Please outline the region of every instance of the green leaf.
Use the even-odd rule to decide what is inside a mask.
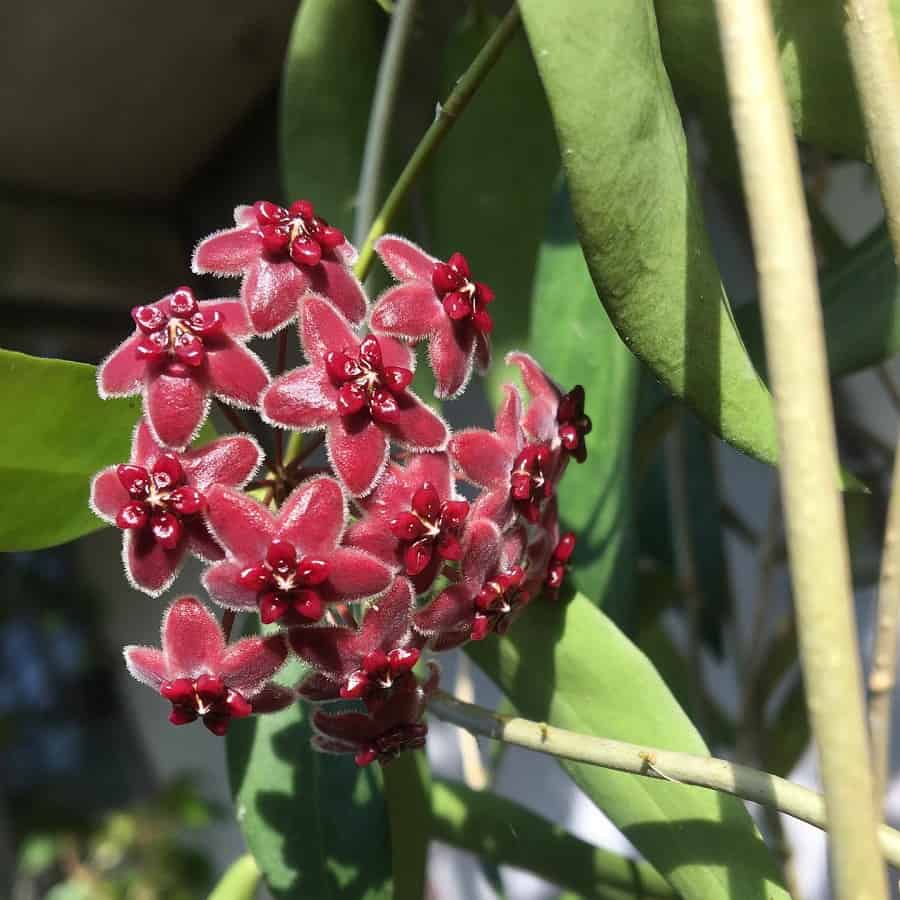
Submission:
[[[511,40],[496,65],[449,134],[434,161],[430,177],[432,229],[429,251],[445,259],[456,250],[466,254],[475,277],[493,287],[498,299],[490,308],[495,325],[492,337],[496,359],[510,349],[523,346],[529,330],[529,299],[538,251],[542,238],[559,165],[559,155],[549,110],[525,34],[519,33]],[[494,30],[495,19],[475,17],[451,35],[446,54],[444,88],[441,95],[446,95]],[[502,366],[493,366],[489,377],[494,388],[503,374]]]
[[[833,378],[847,375],[883,361],[900,351],[900,289],[890,241],[885,228],[881,227],[826,268],[820,277],[820,285],[829,370]],[[759,306],[755,299],[738,307],[736,318],[749,353],[761,371],[765,371],[765,355]]]
[[[613,0],[599,16],[592,0],[563,0],[549,5],[538,0],[522,0],[522,13],[556,124],[581,243],[600,298],[622,339],[672,393],[688,402],[706,424],[739,449],[768,463],[776,462],[776,437],[771,398],[741,343],[711,250],[697,193],[690,177],[685,137],[661,59],[652,6],[648,0]],[[579,323],[569,319],[566,298],[558,298],[559,328],[576,328]]]
[[[105,526],[91,511],[88,505],[90,480],[102,467],[128,459],[132,432],[140,413],[141,399],[103,401],[97,394],[94,366],[62,360],[38,358],[0,349],[0,387],[6,419],[5,433],[0,448],[0,491],[3,497],[4,516],[0,519],[0,551],[34,550],[63,543]]]
[[[503,864],[526,870],[585,897],[606,900],[625,900],[632,897],[651,898],[675,898],[675,893],[662,876],[646,863],[634,861],[592,846],[515,802],[491,793],[476,791],[461,784],[438,779],[433,784],[433,837],[442,842],[477,854],[482,859],[497,865]]]
[[[432,781],[427,756],[424,752],[404,753],[383,769],[384,787],[390,821],[393,862],[394,900],[421,900],[426,894],[426,868],[430,834],[431,796]]]
[[[355,201],[369,115],[384,34],[384,15],[375,3],[352,0],[303,0],[293,27],[283,74],[280,125],[282,177],[289,199],[309,197],[329,220],[349,233],[353,224]]]
[[[534,602],[503,639],[467,645],[472,657],[513,702],[523,716],[574,731],[667,749],[705,755],[709,752],[697,732],[649,661],[595,605],[582,595],[575,595],[569,603]],[[561,764],[579,786],[686,900],[787,900],[773,860],[739,799],[687,786],[620,773],[566,761]]]
[[[595,426],[587,438],[588,462],[569,466],[558,491],[563,526],[578,535],[571,577],[577,588],[603,607],[618,622],[630,621],[635,610],[631,602],[635,571],[631,439],[637,387],[637,363],[614,331],[598,299],[577,239],[566,192],[561,189],[555,197],[545,241],[540,252],[535,281],[529,351],[565,390],[582,383],[586,393],[586,411]],[[561,310],[566,318],[566,326],[560,327]]]
[[[299,703],[283,712],[235,721],[227,737],[229,773],[239,826],[275,900],[309,897],[318,900],[372,900],[391,897],[391,852],[388,816],[382,790],[381,775],[377,765],[358,769],[350,756],[333,756],[316,752],[310,747],[312,705]],[[292,663],[281,680],[290,685],[300,676],[301,665]]]
[[[773,0],[771,6],[777,34],[782,73],[796,133],[803,140],[841,154],[860,159],[867,157],[866,140],[843,35],[844,10],[841,4],[822,3],[818,0]],[[727,118],[727,95],[713,0],[655,0],[656,11],[665,65],[678,93],[711,109],[720,109],[722,118]],[[896,31],[900,22],[900,2],[890,0]]]

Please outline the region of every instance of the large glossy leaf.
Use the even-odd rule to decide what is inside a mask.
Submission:
[[[660,54],[651,0],[619,0],[605,5],[601,16],[592,0],[564,0],[551,4],[535,0],[523,0],[521,7],[538,68],[549,97],[568,178],[580,239],[598,294],[621,337],[673,394],[685,399],[708,425],[739,449],[772,464],[776,458],[776,439],[771,397],[755,371],[737,332],[710,247],[698,198],[690,175],[684,134]],[[560,297],[560,327],[577,327],[568,320],[565,297]]]
[[[536,601],[503,639],[470,644],[470,653],[483,670],[501,687],[523,716],[579,732],[700,755],[709,752],[697,732],[649,661],[596,606],[581,594],[567,602]],[[572,778],[686,900],[785,900],[788,896],[780,885],[776,865],[739,799],[696,788],[572,763],[562,763]]]
[[[529,304],[535,264],[559,167],[559,155],[549,110],[525,34],[519,33],[514,37],[435,157],[431,174],[432,252],[444,259],[457,250],[466,254],[476,277],[492,286],[498,298],[490,309],[496,325],[492,336],[496,355],[499,359],[509,348],[522,346],[529,330]],[[491,17],[475,17],[457,30],[449,40],[446,55],[443,96],[447,94],[490,35],[496,23]],[[494,366],[489,376],[492,382],[502,377],[502,366]]]
[[[388,818],[378,766],[357,769],[351,757],[320,754],[311,748],[310,704],[299,703],[280,713],[234,721],[227,740],[228,765],[237,818],[247,842],[273,896],[278,900],[306,897],[322,900],[371,900],[391,897],[391,850]],[[293,662],[279,679],[291,685],[300,674],[300,665]]]
[[[385,16],[375,3],[356,0],[303,0],[293,28],[283,75],[280,129],[282,178],[290,200],[308,196],[332,223],[350,232],[371,101],[381,53]]]
[[[771,5],[777,34],[782,72],[796,132],[804,140],[836,152],[860,159],[866,155],[866,142],[843,34],[844,6],[819,0],[773,0]],[[713,0],[655,0],[661,43],[666,66],[679,94],[719,108],[726,116],[727,96]],[[900,1],[889,0],[896,31],[900,32]]]
[[[94,366],[62,360],[38,358],[0,349],[0,391],[5,419],[4,434],[0,447],[0,491],[3,497],[3,514],[0,518],[0,551],[38,549],[69,541],[104,525],[90,510],[88,504],[90,478],[102,467],[128,459],[132,431],[140,413],[140,399],[104,401],[97,396]]]
[[[510,800],[488,792],[473,790],[460,783],[436,780],[432,792],[433,837],[440,841],[477,854],[483,860],[524,869],[588,898],[600,900],[626,900],[630,898],[675,898],[675,893],[662,876],[646,863],[629,860],[614,853],[596,848],[568,833],[564,829]]]
[[[597,297],[576,234],[566,191],[560,190],[555,198],[546,235],[540,252],[532,303],[532,326],[527,348],[565,390],[581,383],[586,389],[586,411],[595,425],[587,439],[588,457],[586,464],[570,464],[559,490],[559,504],[564,526],[578,535],[572,577],[579,590],[604,607],[615,620],[623,624],[632,622],[635,553],[632,514],[631,440],[637,383],[637,362],[618,337]]]
[[[883,225],[827,267],[820,278],[820,282],[829,370],[833,377],[849,374],[885,360],[900,350],[900,289],[890,241]],[[759,306],[754,300],[739,307],[736,314],[737,321],[748,350],[761,372],[766,366]]]

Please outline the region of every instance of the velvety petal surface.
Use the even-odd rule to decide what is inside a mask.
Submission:
[[[413,621],[414,627],[424,635],[429,636],[449,632],[464,631],[469,628],[474,611],[474,593],[464,585],[451,585],[439,594],[429,603],[415,614]]]
[[[274,380],[261,396],[261,406],[264,417],[271,423],[300,430],[311,430],[323,427],[337,416],[336,392],[325,380],[325,375],[320,369],[310,365],[296,369]]]
[[[347,627],[326,626],[322,627],[303,627],[291,629],[289,633],[290,644],[295,654],[324,677],[332,681],[339,682],[358,669],[365,652],[361,650],[360,632]]]
[[[130,674],[140,682],[153,688],[157,688],[168,678],[165,657],[160,649],[142,646],[131,645],[125,647],[123,652],[127,668]]]
[[[554,438],[557,432],[556,419],[561,393],[537,362],[530,355],[519,352],[512,352],[506,355],[506,362],[517,366],[522,374],[523,381],[530,394],[530,402],[522,423],[525,431],[533,440],[548,441]]]
[[[118,511],[130,501],[130,496],[121,483],[117,475],[115,465],[104,470],[94,477],[91,486],[90,502],[93,510],[97,515],[114,524]]]
[[[505,485],[508,480],[513,460],[506,443],[496,434],[482,429],[471,429],[459,432],[452,437],[449,448],[450,455],[465,478],[475,484],[487,488]]]
[[[415,281],[393,286],[383,293],[374,307],[371,319],[371,327],[376,331],[403,337],[415,341],[423,339],[433,334],[444,320],[449,320],[434,291],[430,284],[422,281]]]
[[[246,307],[241,300],[233,298],[221,298],[199,302],[200,309],[208,314],[218,312],[222,319],[224,334],[235,340],[246,340],[253,337],[254,333]]]
[[[165,591],[172,583],[183,561],[187,549],[186,542],[183,538],[173,550],[166,550],[161,544],[156,542],[149,530],[125,530],[123,538],[123,560],[129,581],[137,588],[153,596],[157,596]]]
[[[345,316],[333,305],[324,298],[317,296],[310,296],[305,301],[300,312],[299,325],[300,343],[307,357],[312,362],[321,361],[329,351],[342,352],[350,348],[356,350],[360,339]]]
[[[264,558],[268,545],[276,533],[274,519],[269,510],[250,496],[220,485],[214,485],[207,494],[207,521],[214,535],[227,551],[240,559],[250,559],[254,561]]]
[[[236,228],[216,232],[199,242],[194,251],[191,264],[192,271],[196,274],[204,274],[209,273],[238,276],[262,253],[262,243],[260,235],[252,228]]]
[[[364,319],[367,311],[367,300],[362,285],[352,272],[340,261],[323,258],[319,265],[309,269],[310,289],[316,293],[328,298],[351,322],[358,323]]]
[[[472,328],[456,326],[450,318],[445,315],[444,320],[434,332],[429,347],[429,361],[436,380],[435,395],[442,400],[457,396],[466,386],[472,373],[475,341],[475,332]]]
[[[393,234],[382,236],[375,244],[375,249],[384,264],[396,280],[402,282],[414,280],[421,280],[430,283],[436,260],[411,241]]]
[[[386,463],[388,455],[388,440],[381,428],[365,416],[339,417],[333,420],[328,430],[326,442],[329,455],[337,473],[351,494],[359,496],[369,493],[374,487]]]
[[[244,564],[231,560],[225,560],[208,567],[202,578],[203,586],[213,600],[227,608],[239,611],[255,612],[258,608],[257,599],[257,590],[243,587],[239,581],[239,574],[245,568]]]
[[[182,458],[182,465],[187,476],[198,489],[204,492],[214,484],[219,483],[234,487],[243,487],[253,476],[261,464],[264,454],[256,440],[248,435],[234,435],[219,438],[200,448],[186,453]]]
[[[98,390],[102,398],[128,396],[139,393],[144,375],[145,364],[137,358],[136,347],[142,337],[136,333],[123,341],[100,365],[97,372]]]
[[[144,409],[157,438],[168,447],[183,448],[189,443],[205,417],[208,408],[207,391],[195,378],[186,376],[173,376],[163,372],[147,376],[144,391]]]
[[[218,672],[228,686],[233,688],[248,698],[261,689],[278,670],[286,660],[288,651],[286,640],[282,634],[265,637],[248,637],[240,640],[226,648],[223,654]]]
[[[168,665],[169,677],[194,677],[205,672],[216,674],[220,666],[225,642],[219,622],[206,607],[193,597],[183,597],[173,602],[165,613],[161,630],[162,646]]]
[[[313,555],[330,554],[340,538],[345,526],[347,513],[344,494],[339,483],[335,479],[327,477],[316,477],[298,485],[284,503],[278,516],[278,535],[296,546],[300,554]]]
[[[392,570],[385,562],[370,554],[357,548],[346,547],[335,549],[329,558],[329,573],[328,582],[338,599],[352,600],[376,595],[385,590],[391,582]]]
[[[441,450],[446,447],[449,436],[449,432],[443,420],[429,407],[413,394],[408,392],[397,399],[397,412],[390,424],[383,426],[393,439],[405,446],[417,450]]]
[[[309,280],[304,271],[290,260],[282,261],[272,261],[260,256],[248,267],[241,291],[241,297],[246,305],[254,331],[259,335],[269,336],[290,322],[297,314],[299,302],[309,288]]]
[[[213,537],[204,521],[199,518],[192,518],[183,522],[187,551],[205,562],[213,562],[224,559],[224,552],[220,546]]]
[[[254,408],[259,405],[260,395],[270,381],[268,373],[260,358],[241,344],[229,341],[222,346],[212,349],[207,353],[206,362],[209,385],[212,392],[223,399],[242,406]]]

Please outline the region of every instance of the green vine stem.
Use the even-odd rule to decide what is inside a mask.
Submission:
[[[781,487],[807,704],[818,753],[832,836],[832,869],[836,898],[887,898],[886,876],[877,841],[877,821],[861,687],[862,677],[852,599],[848,548],[837,481],[838,463],[815,262],[795,142],[790,122],[770,10],[766,0],[715,0],[734,128],[759,276],[760,305],[778,428]]]
[[[209,895],[208,900],[251,900],[255,897],[261,874],[253,856],[248,853],[238,858],[226,871],[217,885]]]
[[[380,191],[381,177],[391,130],[390,125],[396,101],[406,48],[410,38],[415,17],[416,0],[398,0],[393,11],[377,77],[363,155],[355,221],[354,242],[358,243],[363,240],[374,218]]]
[[[774,808],[823,830],[830,829],[823,795],[774,775],[721,759],[653,748],[586,735],[515,717],[500,716],[474,704],[464,703],[441,691],[436,691],[429,703],[429,711],[441,719],[480,735],[556,757],[647,777],[712,789]],[[876,832],[881,851],[892,865],[900,866],[900,832],[883,825]],[[857,873],[857,888],[864,879],[863,873]],[[853,897],[871,896],[856,892]],[[876,863],[881,868],[880,857]]]
[[[519,7],[514,5],[506,15],[459,80],[444,104],[438,106],[435,119],[416,148],[373,222],[360,251],[355,267],[356,276],[365,281],[374,259],[374,244],[387,230],[396,212],[414,181],[467,105],[486,76],[500,57],[504,49],[520,24]]]

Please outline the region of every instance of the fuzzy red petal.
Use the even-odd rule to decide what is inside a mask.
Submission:
[[[280,510],[278,518],[278,536],[292,543],[301,555],[329,555],[337,545],[345,526],[347,513],[344,494],[338,481],[327,477],[318,477],[300,484],[290,495]]]
[[[353,600],[376,595],[384,591],[390,583],[393,570],[387,564],[373,555],[356,548],[346,547],[334,550],[329,557],[329,573],[328,582],[338,599]]]
[[[261,691],[251,698],[252,709],[255,714],[264,714],[277,712],[286,708],[296,702],[296,695],[294,691],[277,684],[273,683],[264,686]]]
[[[276,535],[275,521],[269,510],[250,496],[216,484],[210,490],[207,496],[207,521],[215,537],[229,553],[241,560],[255,561],[264,558],[269,544]]]
[[[262,461],[263,452],[256,440],[246,435],[233,435],[219,438],[200,448],[184,454],[181,459],[182,465],[189,480],[200,490],[205,492],[214,484],[219,483],[234,487],[243,487],[255,473]]]
[[[210,348],[206,358],[207,374],[210,390],[222,399],[242,406],[254,408],[259,405],[260,395],[269,383],[269,375],[264,365],[257,355],[239,343],[228,341],[220,347]]]
[[[413,394],[408,392],[396,398],[398,408],[390,423],[383,426],[395,441],[411,449],[420,451],[435,450],[444,450],[450,435],[445,423],[434,411]]]
[[[241,300],[230,298],[222,298],[199,302],[199,307],[205,313],[209,314],[218,312],[222,318],[223,326],[223,333],[234,340],[246,340],[254,336],[254,332],[246,308]]]
[[[165,657],[160,649],[148,647],[131,645],[124,648],[124,655],[127,669],[134,678],[144,684],[157,689],[160,684],[168,678],[168,674]]]
[[[388,455],[388,439],[383,430],[366,416],[335,418],[329,427],[326,442],[329,455],[336,472],[351,494],[358,496],[367,494],[373,489],[386,463]]]
[[[258,607],[257,598],[258,592],[254,589],[244,587],[239,580],[240,573],[245,567],[244,563],[231,560],[225,560],[209,567],[205,572],[202,579],[203,586],[213,600],[230,609],[256,612]]]
[[[288,652],[287,644],[282,634],[265,637],[250,637],[242,639],[226,648],[222,656],[220,665],[217,673],[222,677],[226,685],[238,691],[248,699],[262,688],[284,663]]]
[[[531,400],[523,421],[524,431],[533,439],[539,441],[549,441],[556,437],[557,431],[556,416],[561,396],[561,392],[537,362],[530,355],[520,352],[512,352],[506,355],[506,364],[514,364],[520,369],[524,383],[529,392]]]
[[[507,384],[504,388],[504,397],[497,411],[495,419],[495,430],[501,439],[505,441],[513,455],[521,448],[523,441],[521,425],[522,415],[522,400],[518,390],[515,386]]]
[[[301,627],[291,629],[289,633],[290,645],[297,656],[324,676],[330,680],[340,682],[360,667],[361,661],[366,652],[362,647],[359,632],[351,628],[335,626]]]
[[[188,376],[174,376],[164,373],[148,374],[145,384],[144,411],[158,440],[168,447],[181,449],[190,442],[205,417],[208,407],[208,391],[196,378]]]
[[[407,636],[412,622],[412,616],[415,610],[415,596],[411,582],[405,578],[397,578],[385,595],[367,606],[361,629],[367,651],[377,648],[385,652],[399,646]]]
[[[96,514],[113,524],[118,513],[131,499],[118,477],[116,467],[112,466],[98,473],[92,481],[90,503],[93,510]]]
[[[186,551],[206,562],[215,562],[224,558],[224,552],[218,543],[214,539],[204,521],[198,518],[194,518],[182,522],[186,540]]]
[[[352,322],[357,323],[364,319],[368,308],[366,296],[361,283],[343,262],[324,258],[320,263],[309,271],[310,289],[316,293],[326,297]]]
[[[468,327],[460,327],[445,315],[444,319],[434,333],[429,346],[429,361],[436,380],[435,396],[444,399],[456,397],[466,386],[472,374],[476,331]]]
[[[462,585],[451,585],[439,594],[427,605],[414,614],[413,624],[418,631],[427,636],[444,634],[448,632],[467,631],[470,626],[474,610],[474,594],[472,590]]]
[[[225,643],[220,624],[208,609],[194,597],[183,597],[173,602],[164,615],[161,632],[163,652],[167,660],[169,677],[195,677],[202,673],[217,674],[219,670]]]
[[[213,273],[221,275],[239,275],[259,257],[262,251],[261,237],[254,228],[236,228],[216,232],[199,242],[194,251],[191,266],[194,273],[198,274]]]
[[[328,352],[344,352],[351,348],[354,352],[359,344],[359,338],[346,317],[332,304],[323,298],[313,295],[306,299],[300,312],[299,327],[301,345],[308,359],[312,362],[322,360]]]
[[[144,529],[126,530],[123,536],[123,560],[129,581],[137,588],[153,596],[157,596],[165,591],[172,583],[184,559],[187,548],[187,541],[183,538],[173,550],[167,550],[157,542],[149,531]]]
[[[312,430],[321,428],[337,417],[337,391],[328,383],[326,373],[314,366],[306,366],[294,370],[274,380],[260,398],[261,408],[265,419],[270,423],[300,430]]]
[[[477,485],[487,488],[501,487],[507,485],[513,460],[507,445],[497,434],[481,429],[470,429],[455,434],[450,441],[449,452],[464,478]]]
[[[290,260],[274,261],[259,256],[248,268],[241,290],[241,297],[246,305],[255,333],[264,336],[271,335],[294,319],[297,314],[300,300],[309,289],[309,280],[304,271]]]
[[[389,234],[382,237],[375,243],[375,249],[384,264],[397,281],[423,280],[430,283],[434,267],[438,261],[412,242],[399,236]]]
[[[98,367],[97,378],[99,393],[102,398],[129,396],[139,393],[144,375],[145,363],[137,358],[136,348],[142,336],[138,334],[133,334],[122,342]]]
[[[383,293],[374,307],[371,319],[371,327],[376,331],[403,337],[416,341],[432,335],[442,321],[449,321],[430,283],[415,281],[408,283],[394,286]]]
[[[304,699],[310,702],[327,702],[341,699],[340,694],[340,684],[318,672],[313,671],[305,675],[296,688],[298,694]]]

